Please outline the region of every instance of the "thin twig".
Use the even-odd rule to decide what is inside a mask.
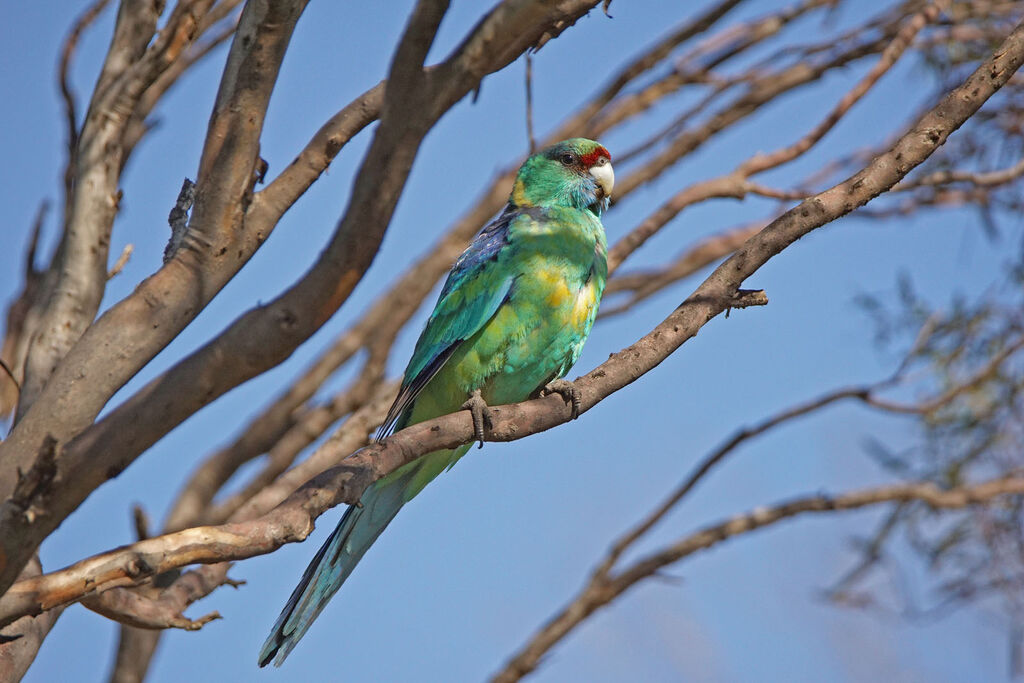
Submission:
[[[528,51],[525,56],[525,103],[526,127],[528,139],[529,150],[529,154],[532,155],[536,152],[537,146],[534,133],[533,116],[533,98],[532,75],[532,56]]]
[[[70,82],[70,72],[71,62],[81,36],[85,29],[93,23],[110,0],[96,0],[79,15],[68,34],[61,48],[58,70],[59,87],[64,104],[67,142],[67,153],[64,176],[66,202],[70,200],[74,175],[74,161],[77,155],[79,131],[76,98]]]
[[[1024,477],[1006,477],[944,490],[930,483],[899,484],[851,492],[834,496],[820,494],[760,507],[720,522],[709,525],[657,551],[642,557],[614,575],[587,585],[576,599],[555,615],[526,643],[492,679],[493,683],[513,683],[535,669],[545,654],[595,611],[611,602],[640,581],[657,575],[659,571],[699,551],[710,548],[724,541],[802,514],[811,513],[828,513],[888,503],[920,502],[935,509],[956,509],[982,504],[1006,496],[1024,494]]]
[[[902,182],[893,188],[892,192],[902,192],[924,187],[930,187],[958,183],[965,183],[980,187],[992,187],[1005,184],[1017,179],[1024,175],[1024,158],[1013,165],[1004,169],[986,172],[972,172],[953,170],[940,171],[912,180]]]
[[[127,243],[124,247],[118,258],[107,274],[108,280],[119,274],[128,262],[134,250],[134,246],[130,243]]]

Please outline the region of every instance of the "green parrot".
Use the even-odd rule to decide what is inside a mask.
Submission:
[[[606,282],[606,241],[600,215],[607,207],[615,179],[609,153],[601,144],[584,138],[573,138],[556,144],[528,158],[519,169],[508,204],[500,215],[483,229],[454,264],[408,364],[400,390],[376,438],[382,439],[393,431],[461,409],[471,410],[478,439],[482,435],[487,406],[518,402],[540,393],[557,392],[572,403],[574,418],[579,412],[579,397],[562,378],[575,363],[590,332]],[[265,666],[272,658],[279,667],[372,544],[400,510],[442,471],[452,466],[471,446],[465,445],[455,449],[431,452],[378,480],[363,493],[359,506],[350,507],[302,576],[259,654],[259,666]]]

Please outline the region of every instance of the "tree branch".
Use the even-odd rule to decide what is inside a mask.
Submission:
[[[169,586],[162,589],[154,589],[155,595],[127,588],[114,588],[81,600],[83,606],[110,619],[131,627],[146,629],[164,629],[173,628],[191,631],[198,630],[211,621],[222,617],[216,611],[194,620],[184,616],[183,611],[194,602],[208,595],[221,585],[239,586],[240,582],[229,579],[226,575],[209,580],[209,576],[196,572],[186,572],[179,577]]]
[[[23,263],[22,278],[23,282],[22,289],[8,307],[3,342],[0,352],[0,357],[11,371],[11,377],[0,377],[0,416],[7,415],[15,409],[20,393],[20,382],[29,344],[38,323],[38,308],[46,286],[47,273],[37,268],[38,247],[42,231],[50,206],[48,200],[39,204],[33,223]]]
[[[142,94],[191,42],[197,21],[193,11],[201,15],[213,0],[195,0],[177,5],[166,25],[150,44],[160,14],[154,3],[123,2],[110,47],[79,136],[73,157],[74,177],[63,236],[52,266],[55,278],[40,317],[39,328],[26,360],[24,381],[16,417],[20,420],[42,392],[61,361],[94,320],[105,290],[110,235],[122,195],[118,187],[125,151],[121,142],[131,114]],[[9,487],[9,474],[0,470],[0,495]]]
[[[61,446],[91,423],[112,394],[179,332],[245,262],[235,260],[237,251],[209,251],[201,245],[233,245],[243,238],[238,232],[245,198],[250,193],[264,113],[287,42],[306,0],[270,3],[249,2],[235,37],[212,116],[202,158],[189,238],[172,260],[91,325],[57,367],[37,399],[0,446],[0,497],[7,498],[13,487],[12,473],[19,467],[25,469],[45,435],[52,434]],[[96,486],[65,478],[60,496],[54,496],[49,513],[26,528],[5,502],[0,508],[0,548],[6,561],[0,565],[0,591],[6,588],[37,544]],[[159,67],[184,47],[179,31],[169,31],[151,47],[153,59],[134,65],[154,78]],[[136,89],[144,83],[130,81]],[[102,268],[105,283],[106,260]],[[111,467],[103,475],[113,475]]]
[[[42,643],[63,611],[62,606],[35,617],[24,617],[15,621],[5,628],[0,628],[0,681],[20,681],[34,660]],[[41,566],[37,556],[34,556],[19,578],[23,579],[41,574]]]
[[[749,192],[764,191],[749,181],[750,177],[794,160],[810,150],[878,81],[895,63],[910,44],[917,33],[929,21],[934,21],[939,7],[931,5],[920,13],[911,18],[884,49],[880,58],[863,79],[844,95],[829,114],[811,131],[795,143],[770,154],[759,154],[742,163],[732,172],[694,185],[679,192],[610,249],[608,254],[609,270],[614,271],[626,257],[642,245],[685,208],[695,203],[712,198],[742,198]]]
[[[758,508],[724,521],[707,526],[658,551],[642,557],[619,572],[600,580],[592,580],[573,601],[548,621],[492,680],[496,683],[513,683],[535,669],[544,655],[578,625],[598,609],[608,604],[637,583],[656,574],[660,570],[699,551],[707,549],[729,539],[801,514],[853,510],[869,506],[892,502],[902,503],[919,501],[935,509],[953,509],[982,504],[1004,496],[1024,494],[1024,477],[1006,477],[946,490],[929,483],[919,483],[894,485],[847,493],[835,496],[819,495],[796,499]]]
[[[603,303],[598,315],[599,320],[621,314],[642,301],[672,284],[695,273],[732,253],[748,239],[765,227],[765,220],[735,228],[702,239],[679,255],[672,264],[659,270],[631,272],[613,276],[608,282],[604,296],[608,298],[615,294],[630,292],[629,298],[624,302],[613,305]]]
[[[110,0],[94,0],[95,1],[79,15],[68,34],[61,48],[58,69],[58,84],[64,103],[67,143],[67,151],[64,178],[65,216],[70,213],[70,199],[73,193],[75,161],[77,151],[79,135],[77,105],[76,98],[70,82],[70,65],[82,33],[95,21]]]

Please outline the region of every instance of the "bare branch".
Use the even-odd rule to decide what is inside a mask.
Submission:
[[[121,624],[118,630],[118,642],[113,669],[110,676],[110,683],[141,683],[144,679],[154,653],[158,644],[161,631],[152,629],[143,629]],[[138,541],[149,538],[151,526],[149,518],[141,504],[134,504],[132,510],[133,523]],[[154,584],[164,585],[163,580],[172,581],[181,574],[176,570],[154,579]],[[146,586],[141,586],[132,590],[141,591],[152,590]]]
[[[146,120],[167,92],[171,90],[191,68],[200,62],[232,36],[237,27],[237,20],[224,22],[218,29],[216,25],[240,4],[240,0],[228,0],[214,5],[209,12],[200,19],[196,31],[195,42],[165,69],[145,91],[140,98],[126,126],[122,139],[122,144],[125,151],[125,161],[142,138],[152,127]],[[215,33],[207,39],[199,40],[215,29]]]
[[[682,158],[699,148],[714,135],[740,122],[780,95],[815,81],[828,71],[844,66],[885,48],[892,36],[884,35],[876,39],[871,39],[858,43],[830,58],[813,64],[799,63],[760,76],[748,83],[744,91],[701,124],[689,129],[682,130],[669,141],[666,147],[623,181],[621,188],[617,186],[617,195],[628,194],[658,177]],[[628,151],[619,158],[635,156],[636,151]],[[650,147],[654,142],[644,142],[639,149]],[[671,124],[669,130],[675,130],[680,125]],[[664,135],[660,134],[653,139],[659,139]]]
[[[218,523],[228,520],[243,505],[272,483],[291,466],[298,454],[341,417],[351,414],[355,421],[350,424],[348,420],[332,438],[332,448],[337,449],[342,446],[352,452],[370,443],[370,430],[353,428],[359,424],[356,411],[367,406],[379,392],[379,385],[383,378],[385,357],[370,359],[357,379],[325,405],[310,411],[280,438],[268,452],[267,461],[262,470],[247,483],[240,492],[206,510],[202,523]],[[342,435],[348,435],[348,440],[341,442]]]
[[[339,462],[337,457],[339,453],[352,453],[367,441],[369,437],[382,422],[398,388],[398,381],[382,383],[368,403],[348,417],[323,445],[305,460],[283,474],[231,513],[227,521],[242,521],[251,519],[268,512],[287,498],[306,482],[326,471]]]
[[[865,399],[870,405],[890,412],[921,415],[931,413],[948,404],[961,395],[973,389],[994,376],[1005,361],[1024,346],[1024,336],[1009,343],[998,352],[993,354],[986,364],[971,376],[955,384],[944,392],[928,400],[917,403],[902,403],[869,396]]]
[[[63,611],[63,608],[58,608],[36,617],[23,617],[4,628],[0,628],[0,680],[9,681],[20,681],[34,660],[39,649],[47,635]],[[41,573],[41,566],[36,555],[26,566],[19,579],[37,576]]]
[[[91,326],[59,364],[32,407],[22,416],[7,440],[0,444],[0,496],[6,498],[13,487],[13,471],[29,463],[44,435],[51,432],[61,444],[90,424],[111,395],[197,315],[203,306],[243,264],[234,257],[226,258],[227,247],[252,237],[238,236],[239,219],[250,194],[264,113],[289,36],[305,4],[304,0],[266,4],[254,2],[247,5],[229,58],[213,113],[200,166],[197,195],[188,241],[172,260]],[[133,65],[151,80],[186,44],[187,28],[195,24],[187,13],[150,47],[151,58]],[[27,556],[28,549],[7,526],[12,515],[0,507],[0,543],[8,561],[0,570],[0,590],[9,583]],[[72,479],[63,479],[68,488],[77,488],[78,494],[58,497],[76,506],[95,486],[81,487]],[[59,520],[47,515],[48,522],[34,524],[41,540],[48,532],[41,529]],[[213,246],[226,245],[219,255],[200,246],[205,241]],[[148,81],[127,79],[134,94]],[[104,133],[114,145],[121,139],[106,127]],[[110,168],[102,164],[96,170],[110,180]],[[105,234],[110,221],[93,222]],[[106,277],[105,247],[101,274]],[[104,193],[90,193],[92,203]],[[94,187],[104,187],[104,181],[97,178]],[[92,157],[82,153],[80,163]]]
[[[658,551],[639,559],[623,570],[603,580],[593,581],[584,588],[575,600],[549,620],[492,680],[501,683],[517,681],[535,669],[544,655],[578,625],[595,611],[606,605],[640,581],[656,575],[658,571],[688,556],[732,538],[804,513],[825,513],[855,509],[892,502],[902,503],[918,501],[937,509],[953,509],[982,504],[1004,496],[1024,494],[1024,477],[1006,477],[946,490],[929,483],[918,483],[887,486],[842,494],[837,496],[817,495],[758,508],[724,521],[707,526]]]
[[[780,412],[751,427],[741,429],[701,461],[694,469],[690,476],[641,522],[617,540],[606,558],[595,572],[607,576],[626,550],[653,527],[691,491],[707,474],[743,443],[782,424],[807,415],[844,400],[854,399],[874,408],[904,414],[924,414],[933,412],[988,379],[1015,353],[1024,347],[1024,337],[1010,344],[998,353],[975,374],[938,395],[913,405],[894,403],[878,397],[879,393],[899,382],[906,367],[906,361],[887,379],[868,385],[838,389]],[[907,355],[908,360],[916,352],[912,349]],[[922,329],[923,334],[930,327],[926,324]]]
[[[59,88],[64,102],[67,142],[67,155],[64,174],[65,215],[70,213],[69,204],[73,189],[75,162],[77,151],[79,134],[76,98],[70,82],[70,69],[71,61],[82,33],[95,21],[110,0],[96,0],[79,15],[68,34],[61,48],[58,70]]]
[[[966,183],[978,187],[993,187],[1006,184],[1021,177],[1024,173],[1024,158],[1015,164],[1004,169],[986,172],[972,172],[952,170],[936,172],[919,178],[901,182],[893,188],[892,192],[901,192],[913,190],[922,187],[929,187],[959,183]]]
[[[814,146],[870,89],[895,63],[927,21],[933,20],[938,13],[938,6],[930,6],[908,21],[885,48],[880,59],[862,80],[846,94],[818,126],[796,143],[768,155],[757,155],[741,164],[731,173],[696,184],[679,192],[610,249],[608,256],[609,270],[614,271],[628,255],[637,249],[685,208],[695,203],[718,197],[742,198],[749,192],[782,198],[804,199],[804,194],[789,195],[771,191],[749,181],[750,176],[772,169],[796,159]],[[631,175],[626,182],[627,188],[634,188]],[[699,137],[694,139],[694,144],[699,144]],[[648,173],[646,169],[637,173]]]
[[[708,30],[733,9],[741,4],[742,0],[721,0],[702,14],[676,28],[674,31],[619,71],[608,84],[569,120],[564,123],[552,137],[557,140],[566,137],[581,129],[586,129],[585,124],[590,121],[628,85],[667,58],[676,47]]]
[[[107,275],[108,280],[119,274],[127,263],[131,256],[134,250],[134,245],[130,244],[126,244],[119,256],[108,272]]]
[[[807,151],[823,138],[842,118],[879,80],[897,61],[913,41],[918,32],[928,23],[935,21],[940,11],[940,4],[931,4],[907,21],[883,51],[881,57],[855,87],[845,94],[829,114],[813,129],[796,143],[768,155],[758,155],[741,165],[738,171],[746,177],[774,168],[793,160]]]
[[[23,388],[15,420],[20,420],[43,390],[58,364],[93,321],[105,290],[110,235],[121,197],[118,186],[124,153],[121,141],[130,116],[143,92],[188,46],[194,33],[196,20],[192,12],[202,13],[213,0],[198,0],[176,6],[164,29],[150,42],[160,12],[153,2],[122,2],[114,35],[78,139],[73,161],[75,166],[63,237],[52,267],[55,279],[41,315],[38,332],[26,360]],[[0,493],[9,487],[9,472],[0,472]]]
[[[159,641],[162,630],[140,629],[122,625],[119,631],[118,645],[115,657],[113,669],[109,679],[110,683],[140,683],[144,680]]]
[[[22,290],[8,307],[3,345],[0,349],[0,357],[11,372],[10,382],[5,376],[0,382],[0,416],[8,414],[15,409],[21,391],[20,384],[24,363],[30,340],[34,334],[38,321],[38,309],[42,295],[46,288],[46,274],[37,268],[38,245],[49,207],[49,201],[42,201],[39,206],[34,219],[29,242],[25,254],[22,274],[23,282]]]
[[[227,578],[226,574],[208,582],[209,575],[197,572],[188,572],[178,577],[168,588],[154,589],[148,594],[140,591],[123,588],[115,588],[84,599],[81,603],[87,608],[119,623],[136,628],[149,629],[163,629],[174,628],[192,631],[200,629],[212,620],[222,618],[216,611],[194,620],[184,616],[183,611],[194,602],[209,594],[221,585],[236,586],[240,583]]]
[[[712,91],[694,106],[684,111],[665,129],[632,149],[616,154],[616,160],[623,161],[633,159],[648,151],[665,138],[676,133],[733,86],[745,82],[753,86],[761,80],[768,81],[774,79],[774,74],[759,79],[753,71],[727,78],[718,78],[712,70],[780,32],[792,22],[817,8],[830,6],[833,0],[807,0],[797,5],[749,22],[732,26],[706,39],[680,57],[670,73],[634,93],[624,94],[606,107],[591,121],[576,123],[593,135],[598,135],[647,110],[663,98],[690,84],[712,84]],[[564,125],[559,131],[571,135],[571,130]]]
[[[18,620],[0,631],[0,676],[3,680],[20,681],[34,660],[43,641],[63,611],[63,608],[58,608],[34,618],[26,617]]]
[[[533,154],[537,149],[536,139],[534,134],[533,117],[533,96],[532,73],[532,57],[528,52],[525,56],[525,102],[526,126],[529,154]]]
[[[910,359],[915,356],[934,330],[934,318],[929,318],[922,327],[912,347],[893,375],[875,384],[836,390],[782,411],[752,427],[740,430],[704,458],[675,490],[643,519],[613,543],[607,555],[595,569],[586,585],[568,607],[539,631],[499,677],[503,680],[514,680],[536,666],[541,656],[597,608],[613,600],[639,579],[654,575],[658,568],[648,565],[648,572],[636,572],[647,560],[640,560],[619,571],[614,570],[624,553],[659,522],[712,470],[743,443],[787,422],[810,414],[840,401],[854,399],[873,407],[895,412],[924,414],[936,410],[992,376],[1016,352],[1024,347],[1024,337],[1009,344],[976,373],[944,392],[913,407],[896,405],[879,398],[877,394],[900,381]],[[845,586],[877,559],[880,540],[876,539],[864,561],[839,584]],[[894,499],[906,501],[922,499],[939,508],[931,496],[933,489],[921,489],[932,484],[917,483],[911,486],[916,492],[903,499],[898,493]],[[880,529],[881,534],[889,534],[899,513],[894,511]],[[976,502],[968,495],[955,502],[956,498],[949,498],[951,508]],[[705,531],[681,542],[684,546],[698,536],[708,539]],[[792,508],[797,511],[818,510],[813,501],[809,507]],[[654,555],[664,559],[673,555],[663,551]],[[782,519],[768,513],[769,523]],[[730,522],[714,528],[723,529],[732,529]],[[862,496],[861,500],[869,502],[870,496]],[[762,509],[750,514],[763,514]],[[618,586],[609,592],[610,586]]]
[[[599,319],[606,318],[623,313],[635,305],[674,283],[695,273],[732,253],[748,239],[765,227],[766,220],[738,227],[703,239],[684,251],[671,265],[655,271],[628,272],[611,278],[606,289],[606,296],[622,292],[632,292],[627,301],[615,305],[603,306],[599,313]]]

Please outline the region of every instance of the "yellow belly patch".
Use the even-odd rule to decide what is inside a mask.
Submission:
[[[572,322],[573,326],[579,329],[585,326],[591,315],[596,305],[596,291],[593,282],[588,282],[582,287],[577,296],[572,312]]]
[[[565,279],[561,273],[555,270],[541,270],[536,273],[537,279],[546,293],[545,300],[546,306],[553,311],[557,311],[568,307],[572,302],[572,296]]]
[[[570,289],[562,273],[556,270],[540,270],[535,273],[535,277],[545,292],[545,303],[551,314],[560,317],[564,316],[564,324],[580,329],[586,325],[597,303],[596,289],[593,282],[586,283],[578,291],[574,292]]]

